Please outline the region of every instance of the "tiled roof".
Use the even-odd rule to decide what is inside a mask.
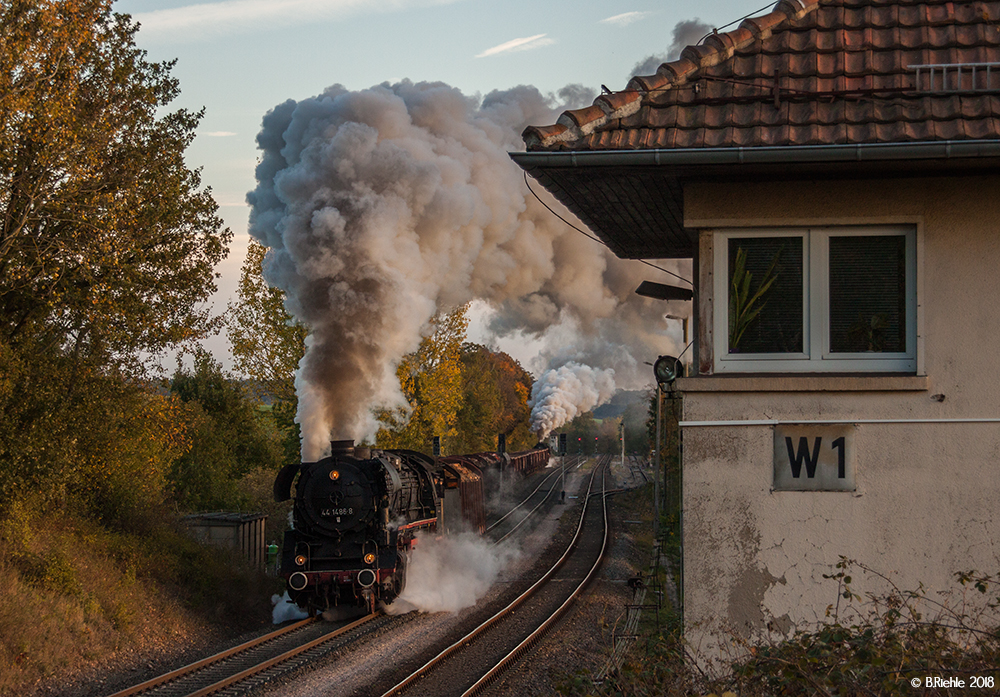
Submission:
[[[623,91],[599,96],[591,107],[564,112],[553,126],[530,126],[523,135],[529,151],[623,150],[887,143],[1000,138],[1000,64],[1000,50],[1000,0],[781,0],[772,13],[744,20],[737,30],[710,35],[701,45],[686,47],[679,60],[661,65],[655,75],[634,77]],[[962,64],[959,82],[956,69],[914,67]]]

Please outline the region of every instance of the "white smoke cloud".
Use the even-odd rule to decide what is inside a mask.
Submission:
[[[519,555],[517,548],[506,544],[495,545],[472,532],[437,536],[417,534],[417,544],[410,558],[404,591],[394,603],[385,609],[390,614],[402,614],[414,610],[425,612],[455,612],[475,604],[491,587],[503,569],[514,563]]]
[[[533,337],[563,327],[562,350],[547,352],[545,360],[554,364],[573,358],[606,368],[614,360],[619,380],[639,379],[634,355],[649,360],[674,346],[664,335],[663,305],[632,293],[645,273],[636,262],[622,261],[551,214],[525,187],[523,174],[506,153],[524,148],[519,134],[526,125],[553,123],[565,105],[527,85],[472,98],[445,84],[399,82],[354,92],[335,85],[314,98],[283,103],[266,115],[257,141],[263,153],[256,174],[259,186],[250,194],[250,233],[271,250],[265,261],[265,279],[285,291],[288,310],[311,329],[297,379],[304,460],[315,460],[327,451],[329,439],[368,438],[376,431],[373,406],[403,406],[395,371],[401,356],[416,349],[433,315],[478,298],[496,313],[490,326],[496,337],[520,332]],[[579,85],[562,90],[566,98],[578,103],[587,96]],[[537,184],[534,188],[549,205],[559,207]]]
[[[557,369],[550,370],[534,383],[529,404],[531,408],[531,430],[539,435],[539,440],[544,440],[551,433],[580,414],[584,413],[605,402],[612,397],[615,391],[614,371],[610,369],[602,370],[573,362],[569,362]]]

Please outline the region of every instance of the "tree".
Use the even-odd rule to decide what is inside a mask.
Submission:
[[[225,256],[231,233],[222,227],[210,190],[201,190],[199,173],[186,167],[182,155],[192,139],[201,114],[165,109],[179,92],[169,63],[149,63],[133,43],[136,27],[128,17],[111,13],[111,0],[1,0],[0,5],[0,486],[10,498],[35,494],[50,503],[82,502],[104,519],[130,505],[147,509],[158,501],[165,471],[182,447],[182,430],[175,427],[178,403],[154,393],[140,380],[126,377],[144,355],[208,333],[215,323],[200,305],[215,290],[213,267]]]
[[[163,501],[163,486],[169,466],[185,449],[183,419],[179,401],[159,393],[145,383],[124,380],[87,364],[52,355],[15,354],[8,346],[0,345],[0,489],[6,493],[0,502],[0,518],[9,504],[30,496],[33,506],[78,504],[106,523],[129,527]]]
[[[177,369],[169,390],[186,405],[186,429],[189,448],[173,464],[169,477],[169,483],[176,501],[188,510],[238,507],[246,502],[238,487],[239,481],[258,468],[275,472],[282,463],[280,437],[268,413],[259,409],[241,385],[223,372],[221,366],[206,351],[198,350],[195,354],[194,370]]]
[[[409,405],[409,409],[378,410],[376,416],[383,425],[377,432],[376,445],[386,448],[406,448],[429,452],[432,436],[448,439],[456,435],[457,415],[462,403],[461,349],[468,325],[468,305],[464,305],[443,316],[433,319],[434,333],[423,339],[417,351],[404,357],[397,370],[402,392]]]
[[[535,444],[535,437],[530,431],[530,410],[526,404],[534,378],[506,353],[492,351],[486,347],[476,344],[463,344],[461,360],[463,401],[458,414],[455,450],[462,453],[490,451],[497,447],[497,436],[502,433],[506,436],[508,451],[527,449]]]
[[[236,301],[227,306],[226,327],[236,370],[253,380],[273,401],[275,419],[285,438],[285,459],[289,462],[299,460],[300,438],[298,426],[294,421],[297,405],[294,381],[295,373],[305,350],[305,340],[308,330],[285,310],[283,290],[268,285],[261,272],[267,249],[252,239],[242,268]]]
[[[199,171],[186,168],[182,154],[191,141],[202,113],[162,111],[179,93],[177,80],[169,76],[173,63],[149,63],[133,43],[137,27],[128,16],[110,12],[111,0],[6,0],[0,4],[0,341],[19,350],[60,349],[75,357],[123,363],[145,351],[155,351],[204,334],[213,327],[208,311],[198,307],[215,289],[213,267],[227,254],[231,231],[223,229],[210,190],[201,190]]]
[[[287,402],[295,402],[294,376],[305,349],[305,339],[308,333],[307,327],[294,319],[284,308],[285,293],[281,289],[268,285],[262,274],[262,267],[267,249],[257,242],[251,239],[242,269],[237,293],[238,301],[230,303],[227,308],[226,331],[231,344],[235,368],[261,385],[273,398]]]

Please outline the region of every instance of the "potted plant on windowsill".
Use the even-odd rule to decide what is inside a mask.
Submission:
[[[734,269],[732,274],[729,301],[729,353],[739,353],[739,345],[747,329],[752,325],[766,305],[766,297],[778,276],[777,271],[782,249],[776,253],[756,288],[753,288],[753,274],[746,270],[747,252],[740,246],[736,251]]]

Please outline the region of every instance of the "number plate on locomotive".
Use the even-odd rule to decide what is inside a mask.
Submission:
[[[331,508],[329,509],[321,509],[321,517],[346,516],[353,515],[353,508]]]

